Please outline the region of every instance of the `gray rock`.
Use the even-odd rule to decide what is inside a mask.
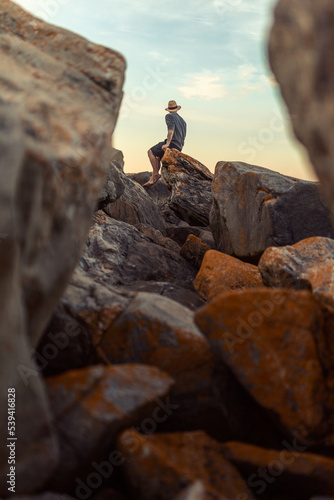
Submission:
[[[36,345],[60,298],[79,258],[88,232],[93,211],[108,168],[111,150],[110,137],[114,129],[122,95],[125,61],[118,53],[91,43],[79,36],[36,19],[8,0],[3,0],[0,5],[1,98],[0,107],[0,255],[1,269],[0,290],[2,301],[0,316],[1,345],[0,360],[2,375],[0,387],[0,422],[7,420],[7,389],[16,389],[16,408],[17,440],[16,455],[17,493],[29,494],[41,489],[57,464],[58,454],[42,383],[38,374],[26,382],[24,367],[30,363],[31,350]],[[0,457],[0,496],[12,494],[7,490],[8,456],[2,453]],[[0,442],[6,441],[7,433],[3,424],[0,431]]]
[[[134,181],[123,173],[120,171],[120,175],[124,188],[124,192],[117,200],[104,207],[105,212],[111,217],[117,220],[125,222],[134,225],[141,223],[149,225],[165,234],[165,221],[157,205],[151,198],[148,193],[149,190],[145,190],[139,183]]]
[[[59,466],[49,484],[50,488],[60,491],[72,489],[76,486],[75,477],[85,478],[91,469],[94,470],[92,462],[98,463],[114,449],[113,444],[118,433],[123,429],[140,422],[146,417],[150,417],[159,403],[159,399],[167,396],[174,382],[171,377],[154,367],[141,365],[129,364],[117,366],[104,366],[100,365],[80,370],[76,370],[46,379],[48,396],[60,445],[60,457]]]
[[[210,225],[218,250],[245,260],[258,261],[265,249],[272,246],[281,246],[294,244],[303,239],[314,236],[334,237],[334,232],[329,215],[321,195],[318,183],[292,178],[261,167],[235,162],[219,162],[216,167],[215,176],[212,185],[214,201],[210,217]]]
[[[279,0],[275,12],[275,20],[270,34],[269,47],[269,57],[271,67],[280,86],[281,92],[287,106],[295,135],[306,148],[312,163],[321,182],[333,217],[334,215],[334,144],[333,140],[334,128],[334,110],[333,103],[334,69],[333,58],[334,6],[332,0],[311,1],[305,2],[298,0]]]
[[[212,203],[211,183],[213,175],[206,167],[196,160],[174,149],[168,149],[163,157],[161,173],[164,181],[172,192],[170,200],[168,202],[169,208],[173,210],[178,217],[191,225],[204,227],[209,225],[209,215]]]
[[[116,202],[124,192],[125,188],[120,171],[120,169],[115,162],[111,162],[108,172],[105,184],[99,196],[98,205],[97,209],[102,209],[112,203]]]
[[[154,202],[160,207],[167,202],[171,195],[171,193],[169,189],[163,181],[162,179],[159,179],[158,182],[146,190],[147,193]],[[145,171],[147,172],[143,172],[132,174],[128,174],[128,177],[132,180],[142,185],[146,183],[150,179],[152,172]]]

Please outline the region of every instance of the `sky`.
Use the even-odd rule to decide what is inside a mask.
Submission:
[[[127,61],[126,77],[123,102],[113,139],[113,146],[123,151],[126,173],[151,170],[147,154],[150,147],[166,138],[165,110],[169,100],[175,100],[183,108],[178,112],[187,122],[187,137],[183,152],[202,162],[213,172],[217,161],[240,161],[265,167],[297,178],[317,180],[304,149],[293,136],[287,112],[267,61],[267,41],[275,0],[150,0],[15,0],[25,9],[47,21],[75,32],[94,42],[121,52]]]

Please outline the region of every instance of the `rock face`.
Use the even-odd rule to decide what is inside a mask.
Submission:
[[[190,262],[196,269],[200,268],[204,257],[207,251],[211,249],[210,245],[206,243],[199,238],[191,234],[190,234],[182,247],[180,251],[180,255]]]
[[[194,226],[209,226],[209,213],[211,208],[212,202],[211,184],[213,175],[204,165],[190,157],[174,149],[167,149],[162,161],[162,167],[161,172],[164,181],[172,192],[169,206],[181,219]]]
[[[279,491],[282,497],[292,491],[298,492],[298,498],[310,498],[311,495],[334,494],[334,482],[333,478],[334,468],[334,460],[314,454],[304,452],[306,448],[293,442],[284,441],[282,450],[270,450],[235,442],[223,444],[224,455],[248,480],[248,484],[253,487],[256,494],[261,495],[266,491],[269,496],[274,495]],[[275,486],[272,485],[275,480]]]
[[[257,267],[251,264],[245,263],[233,257],[214,250],[208,250],[205,254],[200,270],[196,277],[194,284],[195,288],[204,299],[209,300],[222,293],[231,290],[246,288],[254,288],[263,286],[262,279]]]
[[[16,390],[17,406],[16,418],[18,443],[16,450],[17,493],[29,493],[41,488],[57,464],[57,445],[50,429],[48,410],[40,377],[32,377],[27,387],[17,368],[30,364],[30,351],[37,342],[65,288],[82,250],[89,227],[92,214],[107,171],[111,152],[110,137],[114,128],[122,96],[125,64],[123,57],[109,49],[95,45],[76,35],[36,19],[8,0],[2,0],[0,7],[1,100],[0,161],[0,230],[1,238],[0,253],[1,271],[0,292],[3,299],[0,315],[1,347],[1,422],[7,417],[7,389],[12,386]],[[7,457],[0,455],[0,495],[9,495],[6,485]],[[6,438],[1,427],[1,443]]]
[[[308,237],[315,236],[334,237],[334,231],[330,221],[328,212],[324,205],[317,183],[295,179],[264,168],[236,162],[219,162],[216,167],[212,188],[214,199],[212,210],[210,216],[210,225],[218,251],[243,259],[257,261],[267,247],[290,245]]]
[[[268,248],[264,253],[259,264],[259,270],[261,274],[265,285],[273,287],[283,287],[297,289],[307,289],[312,290],[313,294],[325,305],[334,311],[334,286],[332,278],[334,269],[334,240],[326,238],[314,237],[302,241],[292,246],[288,246],[280,248]]]
[[[235,467],[225,459],[221,451],[221,445],[210,438],[203,432],[166,434],[147,436],[143,436],[133,431],[127,430],[119,436],[118,447],[125,459],[124,472],[131,488],[133,498],[140,500],[149,500],[156,498],[163,500],[170,500],[185,487],[194,483],[198,480],[202,480],[205,491],[205,498],[217,500],[224,498],[236,498],[242,491],[250,500],[254,499],[253,495]]]
[[[118,173],[121,177],[124,189],[123,193],[116,201],[112,202],[105,207],[105,212],[111,217],[117,220],[123,221],[133,225],[140,223],[148,225],[158,230],[163,234],[166,232],[165,223],[163,216],[157,205],[151,198],[146,190],[139,185],[139,183],[132,180],[123,173]]]
[[[47,392],[54,418],[60,445],[60,462],[50,486],[59,490],[78,486],[75,477],[83,477],[92,467],[92,462],[102,460],[106,454],[109,454],[117,434],[122,429],[139,421],[156,408],[158,398],[164,398],[169,392],[174,380],[154,367],[134,365],[112,366],[106,367],[98,366],[74,371],[55,377],[47,379]]]
[[[289,439],[294,437],[308,446],[324,444],[327,436],[330,432],[330,425],[326,415],[327,389],[315,342],[322,329],[322,317],[320,308],[310,292],[284,290],[257,289],[227,293],[219,296],[196,313],[195,319],[202,332],[205,333],[213,349],[230,368],[243,386],[260,405],[267,410],[268,414]]]
[[[321,182],[331,210],[334,216],[334,174],[333,169],[334,153],[333,134],[334,130],[333,119],[334,115],[333,100],[334,71],[332,55],[333,47],[334,6],[330,0],[302,2],[298,0],[279,0],[275,12],[275,21],[270,35],[269,48],[269,56],[271,67],[279,83],[282,94],[288,108],[294,131],[297,137],[307,149],[311,160]]]

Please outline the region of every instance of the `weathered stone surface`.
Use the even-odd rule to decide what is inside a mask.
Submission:
[[[145,190],[149,196],[154,202],[157,206],[161,207],[167,202],[170,197],[171,193],[169,189],[162,179],[159,179],[157,183],[152,186],[148,189]],[[133,174],[127,174],[130,179],[140,184],[141,186],[147,182],[151,178],[152,172],[147,171]]]
[[[104,366],[100,365],[80,370],[75,370],[53,377],[46,379],[49,400],[54,417],[54,424],[57,430],[60,447],[60,459],[58,468],[50,482],[50,486],[59,491],[75,487],[75,477],[84,477],[89,470],[93,461],[97,462],[110,452],[117,434],[120,430],[132,425],[146,416],[157,406],[156,399],[165,397],[169,392],[174,382],[169,376],[154,367],[132,364],[119,366]]]
[[[130,292],[121,292],[111,286],[104,285],[94,280],[81,268],[77,267],[63,296],[60,303],[54,313],[36,350],[35,358],[37,365],[43,372],[44,376],[49,376],[95,364],[103,361],[99,355],[98,346],[105,332],[126,307],[136,293]],[[33,372],[27,374],[27,381],[34,376]]]
[[[275,13],[275,21],[271,31],[269,43],[269,56],[271,67],[280,85],[281,92],[288,108],[293,128],[296,136],[307,149],[312,163],[321,182],[333,216],[334,214],[334,173],[333,169],[334,155],[334,144],[333,140],[334,126],[334,81],[333,50],[334,6],[331,0],[310,1],[304,2],[300,0],[280,0],[277,5]]]
[[[168,203],[169,207],[175,212],[177,216],[191,225],[198,226],[209,226],[209,213],[211,208],[212,202],[211,184],[213,175],[206,167],[196,160],[174,149],[167,149],[162,161],[162,167],[161,171],[163,180],[172,192],[171,197]]]
[[[164,234],[166,230],[163,216],[155,202],[151,198],[148,193],[139,183],[134,181],[123,173],[120,171],[120,175],[124,188],[124,192],[117,200],[108,205],[104,208],[105,212],[114,219],[126,222],[133,225],[140,223],[149,225]]]
[[[195,279],[194,285],[199,294],[206,300],[210,300],[221,293],[233,290],[245,288],[253,288],[263,286],[262,278],[258,270],[257,266],[245,263],[235,258],[223,253],[212,250],[208,250],[205,255],[200,270]]]
[[[150,237],[148,237],[131,225],[110,218],[100,211],[95,214],[93,224],[88,237],[85,253],[81,260],[80,267],[86,271],[94,280],[107,286],[113,286],[120,290],[134,290],[137,283],[141,284],[146,281],[154,287],[156,283],[170,284],[194,292],[193,283],[196,272],[180,255],[172,250],[173,242],[166,241],[161,235],[157,237],[155,232],[148,229]]]
[[[327,394],[323,371],[318,359],[317,347],[314,339],[320,335],[323,321],[320,308],[311,293],[306,291],[272,290],[263,288],[223,294],[199,310],[195,316],[195,321],[208,339],[213,351],[218,353],[252,397],[265,409],[273,420],[285,433],[288,438],[295,437],[301,442],[307,445],[325,444],[325,436],[329,433],[331,425],[326,414]]]
[[[210,226],[217,246],[217,250],[243,259],[257,261],[266,248],[273,246],[281,246],[294,244],[303,239],[314,236],[334,237],[334,232],[329,218],[329,214],[323,202],[318,183],[291,178],[261,167],[235,162],[219,162],[216,167],[212,188],[214,201],[210,217]]]
[[[179,246],[183,246],[190,235],[193,235],[199,238],[207,244],[212,248],[215,249],[215,244],[212,233],[210,228],[206,228],[198,226],[192,226],[187,223],[180,220],[173,224],[167,224],[167,236],[177,242]]]
[[[110,153],[110,137],[114,128],[122,96],[125,64],[123,57],[111,50],[91,43],[79,36],[36,19],[8,0],[3,0],[0,5],[1,96],[0,111],[0,246],[2,310],[0,316],[1,346],[0,350],[1,380],[0,422],[7,420],[7,387],[15,387],[17,403],[16,418],[18,443],[16,449],[17,493],[28,494],[41,489],[57,463],[57,448],[50,428],[47,405],[39,377],[32,377],[27,387],[17,368],[29,363],[31,349],[38,341],[65,287],[82,250],[89,227],[92,214],[108,168]],[[0,453],[0,495],[7,496],[6,475],[8,471],[7,454]],[[0,441],[4,440],[5,425],[1,425]]]
[[[110,204],[115,202],[124,192],[125,188],[123,181],[122,170],[122,162],[119,160],[123,157],[123,153],[113,148],[112,151],[112,160],[110,164],[105,182],[103,188],[100,193],[98,203],[98,209],[102,209]]]
[[[256,494],[261,495],[266,491],[269,498],[276,494],[281,493],[287,498],[309,499],[311,495],[334,494],[334,459],[306,452],[306,447],[300,446],[294,441],[283,441],[283,449],[277,450],[265,449],[237,442],[229,442],[222,445],[224,456],[242,473],[243,477],[248,478],[248,485],[253,487]]]
[[[164,500],[171,500],[185,487],[194,483],[199,480],[203,482],[205,490],[205,498],[220,500],[224,498],[235,498],[243,492],[250,500],[254,498],[250,490],[233,465],[224,458],[220,444],[207,436],[204,432],[182,433],[169,433],[157,435],[144,436],[132,430],[125,430],[118,439],[118,448],[126,460],[123,467],[126,479],[132,488],[134,498],[141,500],[150,500],[157,498]]]
[[[273,287],[284,287],[298,289],[307,289],[312,290],[313,294],[320,299],[322,303],[334,311],[334,286],[333,282],[334,262],[334,240],[328,238],[314,237],[303,240],[292,246],[288,246],[280,248],[268,248],[264,253],[259,263],[259,270],[261,274],[265,285]]]
[[[207,251],[211,249],[210,245],[206,243],[199,238],[193,235],[189,235],[186,241],[182,247],[180,251],[180,255],[186,259],[195,269],[200,269],[204,256]]]
[[[203,416],[206,423],[210,420],[210,412],[218,413],[220,409],[212,387],[211,373],[215,360],[206,339],[198,329],[194,322],[194,313],[188,309],[167,298],[152,294],[143,293],[138,294],[105,333],[99,345],[100,356],[107,362],[115,364],[124,363],[141,363],[156,366],[172,376],[176,382],[171,394],[173,403],[179,405],[174,417],[180,421],[187,421],[190,427],[195,420],[198,426],[203,425]],[[211,422],[217,421],[212,414]]]

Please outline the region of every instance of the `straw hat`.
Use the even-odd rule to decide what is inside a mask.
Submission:
[[[167,111],[174,113],[180,110],[181,108],[181,106],[178,106],[176,102],[177,101],[171,100],[168,104],[168,108],[164,109]]]

